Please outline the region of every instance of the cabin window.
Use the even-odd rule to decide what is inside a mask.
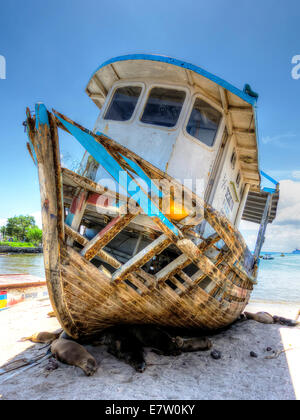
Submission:
[[[128,86],[126,87],[120,87],[115,90],[114,94],[109,107],[104,117],[105,120],[126,121],[130,120],[133,114],[142,90],[142,87],[138,86]]]
[[[214,144],[219,125],[222,117],[222,114],[203,100],[198,97],[195,101],[191,115],[186,129],[189,134],[208,146],[212,147]]]
[[[169,89],[160,87],[154,87],[151,91],[141,119],[143,123],[160,126],[171,128],[176,126],[186,96],[186,92],[173,89]]]

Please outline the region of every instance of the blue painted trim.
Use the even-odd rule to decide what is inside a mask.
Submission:
[[[107,172],[124,188],[133,199],[136,194],[140,194],[141,200],[139,201],[139,205],[146,214],[151,217],[158,217],[165,225],[169,229],[177,236],[179,236],[179,231],[159,209],[151,204],[153,203],[144,192],[140,188],[135,180],[134,181],[137,187],[135,192],[132,192],[130,187],[131,179],[126,172],[126,176],[121,176],[125,171],[111,155],[107,151],[104,146],[97,142],[94,138],[92,134],[90,134],[88,130],[83,130],[66,121],[55,113],[56,116],[67,129],[79,142],[98,163],[102,165]],[[152,213],[153,207],[155,208],[155,214]]]
[[[157,187],[145,173],[140,166],[136,164],[136,163],[122,155],[121,155],[123,158],[128,164],[136,173],[138,176],[146,182],[148,189],[149,192],[153,193],[159,197],[160,198],[164,197],[163,196],[162,192]]]
[[[277,192],[277,190],[272,188],[268,188],[267,187],[263,188],[263,191],[273,194]]]
[[[275,185],[278,186],[279,184],[280,183],[273,178],[267,174],[263,171],[261,170],[260,172],[263,177],[267,179]]]
[[[7,300],[7,295],[0,295],[0,300]]]
[[[231,84],[207,71],[203,69],[198,66],[191,64],[181,60],[164,56],[147,54],[128,54],[130,55],[119,56],[106,61],[94,72],[91,78],[92,79],[97,72],[101,69],[109,65],[117,62],[133,60],[146,60],[151,61],[162,62],[193,71],[198,74],[210,80],[234,94],[253,106],[257,103],[257,99],[250,96],[241,90],[237,88]]]
[[[43,125],[47,124],[50,127],[48,116],[48,114],[46,106],[42,103],[39,103],[35,105],[36,123],[36,129],[39,130],[40,126]]]
[[[69,213],[66,218],[66,219],[65,223],[69,226],[72,226],[72,223],[74,218],[74,214],[70,213]]]

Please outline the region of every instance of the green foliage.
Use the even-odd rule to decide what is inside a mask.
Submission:
[[[42,230],[37,227],[33,227],[29,229],[28,229],[26,233],[26,239],[31,242],[32,242],[37,245],[41,244],[42,240]]]
[[[0,228],[0,232],[2,236],[2,239],[5,239],[6,231],[6,227],[5,226],[1,226]]]
[[[26,216],[20,215],[22,216],[18,216],[11,218],[8,219],[5,230],[5,234],[8,236],[16,238],[19,241],[25,241],[27,238],[27,232],[32,228],[36,227],[36,225],[34,217],[30,216]]]
[[[1,226],[1,233],[7,237],[14,238],[14,243],[21,242],[19,243],[26,242],[31,242],[35,244],[40,244],[42,241],[42,232],[36,225],[34,217],[30,216],[24,216],[23,215],[19,216],[12,217],[7,220],[6,226]],[[29,246],[25,244],[19,246]],[[8,242],[8,246],[12,243]]]
[[[26,242],[16,242],[2,241],[4,242],[0,242],[0,246],[9,246],[15,248],[24,247],[22,248],[30,247],[34,247],[36,246],[32,243]]]

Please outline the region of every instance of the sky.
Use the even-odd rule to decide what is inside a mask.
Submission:
[[[0,17],[0,55],[6,59],[6,80],[0,80],[0,167],[1,171],[0,192],[0,226],[9,217],[21,214],[34,214],[40,223],[40,202],[37,172],[26,150],[26,136],[22,123],[25,119],[26,106],[33,110],[35,102],[44,102],[49,109],[55,108],[86,127],[93,128],[98,112],[96,105],[89,99],[84,90],[91,74],[104,61],[115,56],[131,53],[149,53],[166,55],[194,63],[242,89],[246,82],[260,95],[258,103],[258,118],[260,138],[260,157],[262,169],[281,182],[281,197],[277,222],[268,227],[265,251],[290,251],[300,246],[300,120],[299,116],[300,100],[300,80],[292,79],[292,58],[300,53],[300,2],[296,0],[254,0],[250,1],[238,0],[109,0],[59,0],[44,1],[36,0],[1,2]],[[249,246],[253,249],[257,227],[243,222],[242,227]],[[66,149],[79,147],[67,139],[63,139]]]

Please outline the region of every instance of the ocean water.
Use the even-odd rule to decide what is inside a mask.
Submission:
[[[252,300],[275,302],[284,302],[299,303],[300,308],[300,255],[292,255],[287,253],[285,257],[281,257],[280,254],[272,254],[275,260],[261,260],[258,279],[258,283],[255,287],[251,297]],[[16,254],[14,255],[0,255],[0,274],[16,274],[21,273],[34,275],[40,277],[45,277],[44,273],[43,256],[39,254],[37,255]]]
[[[28,274],[44,278],[45,276],[44,268],[43,255],[41,254],[0,254],[0,274]]]
[[[277,302],[287,302],[300,303],[300,255],[286,254],[286,256],[282,257],[277,253],[269,253],[275,260],[261,260],[258,278],[258,283],[255,287],[251,297],[253,300],[257,300]]]

